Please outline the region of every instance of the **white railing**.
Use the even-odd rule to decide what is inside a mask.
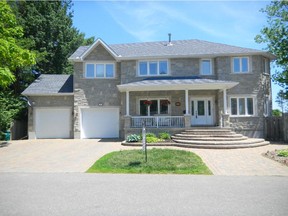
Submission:
[[[131,118],[131,127],[134,128],[141,128],[143,123],[144,121],[147,128],[179,128],[184,127],[184,117],[182,116],[136,116],[132,117]]]

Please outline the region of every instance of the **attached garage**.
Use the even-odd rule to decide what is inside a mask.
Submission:
[[[82,139],[89,138],[119,138],[119,108],[112,107],[106,108],[103,107],[99,108],[82,108],[81,111],[81,137]]]
[[[39,139],[60,138],[71,138],[71,108],[36,108],[35,111],[35,138]]]

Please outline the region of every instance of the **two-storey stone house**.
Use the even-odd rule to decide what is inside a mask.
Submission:
[[[111,138],[124,137],[132,133],[140,133],[143,121],[149,130],[155,132],[168,131],[172,134],[189,127],[206,126],[231,127],[235,131],[250,137],[263,137],[263,120],[265,116],[271,115],[272,104],[271,100],[270,63],[274,56],[264,51],[227,45],[199,40],[187,40],[107,45],[103,40],[97,39],[93,45],[80,47],[68,58],[74,64],[73,85],[71,76],[63,75],[42,75],[22,93],[27,96],[32,104],[29,110],[29,138]]]

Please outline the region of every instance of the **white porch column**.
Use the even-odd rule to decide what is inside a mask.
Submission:
[[[126,91],[126,116],[129,116],[130,115],[129,110],[130,99],[129,98],[129,91]]]
[[[223,89],[223,109],[224,115],[227,114],[227,94],[226,89]]]
[[[189,111],[189,106],[188,95],[188,91],[186,88],[185,93],[185,114],[188,115],[189,114],[188,109]]]

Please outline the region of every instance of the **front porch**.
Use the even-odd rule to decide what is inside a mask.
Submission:
[[[186,77],[184,78],[167,78],[163,77],[162,79],[148,79],[136,82],[118,85],[118,90],[124,94],[121,95],[122,107],[122,119],[124,119],[124,135],[125,137],[133,131],[137,131],[142,128],[144,122],[146,127],[155,131],[177,131],[190,128],[192,126],[214,126],[227,127],[229,122],[229,116],[227,110],[227,90],[239,84],[235,82]]]

